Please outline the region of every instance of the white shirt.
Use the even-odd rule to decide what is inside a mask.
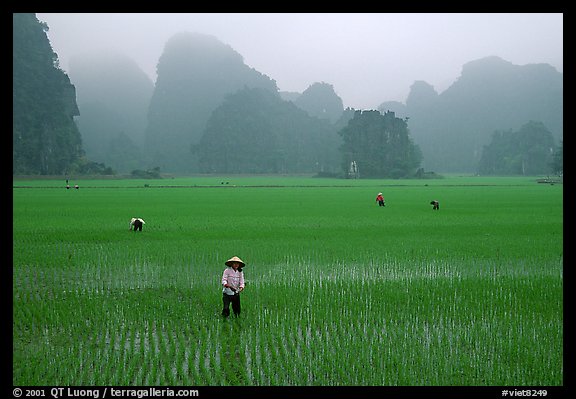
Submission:
[[[244,283],[244,279],[243,272],[238,270],[234,270],[232,267],[228,267],[224,270],[222,278],[223,293],[230,295],[234,295],[236,293],[232,289],[224,286],[227,285],[231,286],[237,290],[240,288],[244,288],[245,284]]]

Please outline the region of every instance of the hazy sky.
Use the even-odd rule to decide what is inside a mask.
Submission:
[[[48,36],[53,49],[58,55],[62,70],[68,71],[69,59],[92,49],[118,51],[130,57],[155,81],[157,63],[166,42],[175,33],[186,31],[213,35],[242,55],[246,64],[275,80],[280,90],[302,92],[314,82],[325,82],[332,85],[347,107],[358,109],[375,109],[384,101],[405,101],[411,86],[416,80],[425,80],[441,93],[458,78],[465,63],[488,56],[498,56],[515,64],[548,63],[563,73],[563,13],[276,13],[37,13],[38,19],[49,24]]]

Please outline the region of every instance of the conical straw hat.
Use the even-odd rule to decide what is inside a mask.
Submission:
[[[243,268],[245,265],[245,264],[239,257],[235,256],[225,262],[225,264],[230,267],[232,262],[236,262],[240,263]]]

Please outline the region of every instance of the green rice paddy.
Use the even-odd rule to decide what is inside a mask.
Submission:
[[[563,384],[563,184],[537,184],[535,178],[450,177],[437,180],[343,180],[300,177],[201,177],[154,180],[76,180],[81,189],[66,190],[64,180],[13,180],[13,385],[20,385],[323,386],[559,386]],[[225,260],[235,255],[245,260],[246,288],[242,294],[242,315],[237,319],[222,320],[221,278]],[[128,230],[131,216],[146,220],[142,233]],[[377,207],[375,196],[383,191],[387,207]],[[440,200],[440,211],[431,210],[430,200]]]

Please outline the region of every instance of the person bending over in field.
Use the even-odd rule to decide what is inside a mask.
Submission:
[[[245,264],[241,259],[235,256],[225,262],[226,266],[222,276],[223,296],[223,306],[222,315],[224,318],[228,318],[230,314],[230,305],[232,305],[232,310],[237,318],[240,314],[241,310],[240,297],[239,293],[243,291],[245,285],[243,272],[242,270]]]
[[[136,230],[142,231],[143,224],[145,224],[144,220],[140,218],[132,218],[130,222],[129,229],[131,230],[138,231]]]
[[[439,210],[439,202],[436,200],[434,200],[429,203],[433,206],[432,209],[435,210]]]

